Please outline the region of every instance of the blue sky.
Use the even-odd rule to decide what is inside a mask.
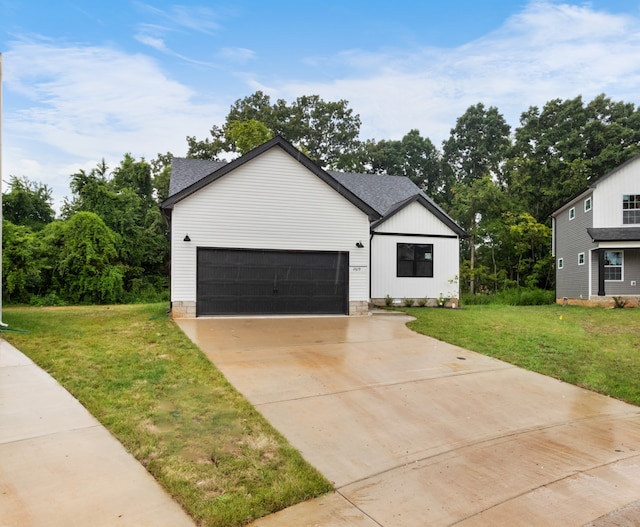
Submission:
[[[479,102],[498,107],[512,127],[517,127],[520,114],[532,105],[541,106],[553,98],[571,98],[582,95],[586,102],[602,92],[615,100],[640,104],[640,1],[634,0],[555,1],[485,0],[430,0],[293,2],[284,0],[192,1],[95,0],[0,0],[0,49],[3,59],[3,180],[22,175],[52,186],[57,205],[69,192],[69,176],[81,168],[91,170],[103,157],[113,169],[127,152],[151,160],[161,151],[185,156],[187,134],[204,140],[213,124],[221,125],[232,103],[261,89],[274,99],[294,100],[297,96],[317,94],[327,101],[345,99],[362,120],[361,139],[398,139],[415,127],[439,147],[466,108]]]

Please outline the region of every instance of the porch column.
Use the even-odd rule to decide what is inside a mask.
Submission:
[[[598,296],[605,296],[605,249],[599,249],[598,252]]]

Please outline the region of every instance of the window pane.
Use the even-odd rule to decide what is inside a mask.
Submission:
[[[397,243],[397,277],[433,277],[433,244],[407,244]]]
[[[622,265],[622,253],[619,251],[605,251],[605,266],[616,265]]]

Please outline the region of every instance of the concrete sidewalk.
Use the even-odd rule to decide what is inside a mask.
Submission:
[[[194,523],[179,506],[109,432],[90,415],[87,410],[50,376],[7,342],[0,340],[0,527],[71,527],[76,526],[195,527]]]

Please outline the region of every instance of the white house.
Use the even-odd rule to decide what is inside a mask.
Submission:
[[[172,312],[174,317],[233,314],[367,314],[370,301],[383,304],[385,298],[458,298],[459,241],[465,232],[406,177],[327,172],[321,169],[284,139],[277,137],[230,163],[180,158],[173,159],[169,196],[161,206],[171,226],[171,292]]]

